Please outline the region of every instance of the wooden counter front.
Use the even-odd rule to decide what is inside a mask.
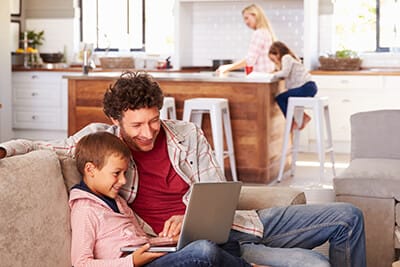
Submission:
[[[278,173],[284,127],[284,119],[274,99],[275,93],[282,84],[278,83],[225,82],[217,81],[164,80],[156,78],[166,96],[171,96],[175,97],[178,120],[182,118],[183,110],[183,103],[185,99],[197,97],[209,97],[228,98],[229,104],[236,161],[239,180],[250,183],[268,183],[277,177]],[[70,77],[69,82],[69,105],[68,134],[72,135],[83,127],[92,122],[101,122],[110,123],[109,119],[105,116],[102,110],[102,101],[105,90],[114,82],[116,78],[79,79]],[[212,145],[209,117],[205,115],[203,122],[204,133]],[[225,171],[227,178],[231,179],[228,159],[225,161]]]

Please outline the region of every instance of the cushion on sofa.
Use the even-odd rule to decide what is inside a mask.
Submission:
[[[345,195],[347,194],[355,196],[365,196],[381,198],[394,198],[400,201],[400,160],[388,159],[378,159],[372,158],[368,159],[364,158],[359,158],[351,161],[348,168],[341,173],[341,174],[334,178],[334,186],[336,195]]]
[[[75,159],[69,158],[71,157],[59,157],[59,158],[64,179],[65,186],[70,190],[71,189],[73,185],[78,184],[81,180],[81,176],[77,169]]]
[[[11,266],[15,267],[36,266],[63,267],[71,266],[70,255],[70,224],[67,191],[64,184],[59,160],[53,151],[36,151],[20,156],[16,156],[0,160],[0,211],[1,215],[0,226],[0,250],[1,266]]]

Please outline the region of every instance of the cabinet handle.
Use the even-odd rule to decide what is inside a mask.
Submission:
[[[340,82],[343,84],[348,84],[349,82],[349,80],[341,80]]]
[[[36,75],[32,75],[32,79],[37,79],[39,77]]]
[[[32,92],[31,96],[32,95],[34,97],[39,95],[40,94],[36,92]]]
[[[37,120],[39,117],[37,115],[33,115],[32,118],[32,120]]]
[[[345,103],[350,103],[352,101],[348,99],[343,99],[342,102]]]

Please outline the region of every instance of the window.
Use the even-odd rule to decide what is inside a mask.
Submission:
[[[155,53],[171,53],[173,50],[173,32],[174,23],[173,10],[174,0],[112,0],[81,0],[81,23],[82,33],[81,40],[85,43],[93,43],[96,50],[99,51],[109,50],[116,51],[143,51]]]
[[[387,51],[394,47],[400,47],[400,19],[398,15],[400,11],[400,0],[334,0],[335,41],[335,46],[336,50],[349,49],[361,52],[370,51]]]

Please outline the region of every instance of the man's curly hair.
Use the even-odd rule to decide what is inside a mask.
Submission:
[[[123,112],[130,109],[133,110],[143,108],[149,108],[156,107],[160,110],[163,105],[163,94],[159,84],[155,81],[151,75],[144,73],[138,73],[127,71],[122,73],[118,80],[108,88],[104,95],[103,104],[103,112],[109,117],[119,121],[122,119]]]

